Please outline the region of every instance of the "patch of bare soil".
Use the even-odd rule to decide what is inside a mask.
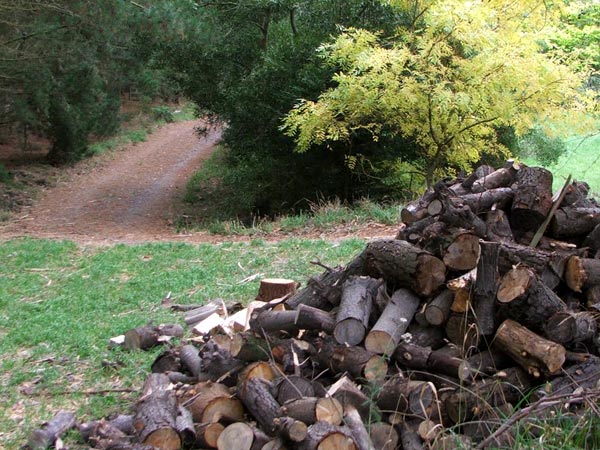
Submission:
[[[36,202],[23,208],[17,216],[0,227],[0,240],[24,236],[71,240],[84,245],[108,245],[116,243],[138,243],[160,241],[197,242],[213,242],[252,239],[248,237],[215,236],[205,232],[177,233],[172,223],[178,212],[182,210],[181,203],[187,181],[211,153],[220,136],[220,131],[212,129],[206,137],[199,138],[194,130],[203,121],[189,121],[165,125],[148,137],[148,141],[129,146],[111,155],[84,162],[68,170],[62,181],[45,189]],[[369,237],[390,236],[396,233],[396,227],[386,227],[376,224],[367,224],[356,233],[342,228],[326,233],[313,232],[301,233],[302,237],[332,239],[336,240],[345,237]],[[276,240],[290,236],[276,233],[262,238]]]

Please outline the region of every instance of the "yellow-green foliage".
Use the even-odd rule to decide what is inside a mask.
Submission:
[[[368,130],[376,141],[383,129],[414,140],[422,149],[425,165],[422,169],[430,184],[437,169],[445,167],[466,168],[480,158],[481,152],[501,154],[507,151],[495,140],[497,126],[512,126],[517,134],[522,134],[537,123],[565,123],[563,118],[586,110],[587,102],[579,75],[566,65],[541,50],[540,44],[552,33],[560,15],[559,7],[551,2],[534,0],[508,1],[504,0],[470,1],[447,0],[431,1],[391,1],[407,19],[406,26],[399,29],[394,39],[385,41],[375,34],[361,29],[348,29],[332,43],[322,46],[322,52],[328,63],[336,67],[335,87],[322,93],[316,102],[303,100],[286,117],[283,128],[287,134],[295,137],[298,151],[305,151],[315,144],[349,140],[355,131]]]

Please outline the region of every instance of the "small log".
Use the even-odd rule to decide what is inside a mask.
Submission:
[[[196,447],[205,448],[205,447],[212,448],[217,448],[218,444],[218,440],[221,434],[225,428],[225,426],[217,422],[211,423],[201,423],[195,424],[196,439]]]
[[[514,182],[518,172],[517,173],[516,167],[506,168],[503,167],[496,170],[495,171],[480,178],[474,182],[471,188],[472,192],[477,193],[483,192],[487,190],[510,186]]]
[[[592,230],[586,237],[583,242],[582,246],[589,248],[590,254],[597,258],[598,250],[600,250],[600,224],[595,226]]]
[[[329,387],[327,394],[340,402],[345,410],[349,407],[353,407],[356,408],[364,419],[368,419],[371,414],[376,414],[377,412],[371,401],[363,391],[352,381],[347,376],[343,376],[336,382]]]
[[[306,439],[298,445],[298,450],[358,450],[350,431],[347,427],[337,426],[332,425],[326,422],[318,422],[309,426],[308,431],[308,435]]]
[[[365,347],[368,351],[379,354],[391,354],[397,346],[402,336],[406,331],[416,312],[420,302],[420,299],[408,289],[398,289],[392,296],[390,301],[377,321],[368,334],[365,340]]]
[[[275,427],[276,425],[277,434],[285,439],[285,440],[295,442],[301,442],[306,439],[308,432],[308,427],[304,422],[296,420],[290,417],[279,417],[274,419]]]
[[[344,420],[346,425],[350,431],[358,450],[376,450],[365,425],[359,413],[356,408],[350,406],[344,410]]]
[[[199,355],[199,349],[193,345],[189,344],[182,346],[179,350],[179,358],[182,364],[187,371],[191,373],[194,377],[198,377],[202,371],[202,361]]]
[[[60,438],[65,433],[76,425],[76,418],[74,413],[67,411],[60,411],[49,421],[44,423],[40,428],[33,431],[28,438],[28,446],[33,450],[44,450],[54,444],[56,440]]]
[[[486,229],[487,227],[486,239],[490,241],[499,242],[513,242],[515,239],[511,229],[508,217],[504,211],[500,209],[491,209],[486,215]]]
[[[541,167],[524,167],[517,173],[517,187],[515,192],[511,210],[511,223],[514,229],[526,231],[536,231],[545,220],[552,207],[552,186],[553,178],[551,172]]]
[[[598,388],[598,375],[600,372],[600,358],[596,356],[592,356],[584,361],[573,365],[565,370],[564,374],[549,381],[542,387],[534,392],[537,399],[549,395],[562,395],[571,393],[579,389],[591,390]]]
[[[99,441],[109,441],[116,442],[129,440],[129,436],[111,423],[110,421],[103,419],[78,425],[79,432],[84,441],[91,444],[94,448]]]
[[[147,326],[138,327],[130,330],[125,333],[124,347],[128,350],[146,350],[160,344],[159,337],[158,327],[151,325],[145,325]]]
[[[318,350],[313,356],[313,360],[322,368],[331,370],[335,374],[347,372],[353,379],[369,378],[368,370],[378,368],[382,371],[387,371],[387,365],[385,361],[382,357],[359,346],[350,346],[335,344],[330,340],[326,339],[315,340],[315,345]]]
[[[492,375],[508,367],[512,364],[514,364],[504,353],[497,351],[485,350],[468,357],[464,360],[459,368],[458,376],[462,381],[471,380],[477,377],[488,376]]]
[[[408,287],[420,296],[428,296],[435,292],[445,280],[446,268],[442,261],[428,253],[406,242],[397,240],[378,240],[368,244],[362,255],[364,273],[376,278],[383,277],[393,288]]]
[[[351,277],[344,283],[342,297],[339,309],[336,318],[336,325],[333,334],[337,342],[341,344],[356,345],[362,342],[365,336],[373,303],[373,297],[376,296],[380,283],[379,281],[368,277]]]
[[[396,375],[386,380],[376,394],[375,401],[378,408],[383,412],[391,413],[393,412],[408,413],[414,416],[426,416],[430,413],[436,398],[437,394],[436,390],[432,383],[416,380],[412,380]]]
[[[423,326],[413,322],[409,325],[408,332],[403,339],[407,342],[423,347],[428,347],[434,349],[442,347],[446,342],[446,336],[443,327],[433,326],[428,325]]]
[[[259,290],[256,299],[256,300],[266,302],[288,296],[295,293],[297,285],[295,281],[290,279],[272,278],[261,279]]]
[[[499,276],[497,267],[498,265],[499,243],[481,241],[480,245],[481,247],[481,255],[477,267],[477,277],[474,286],[474,312],[480,334],[484,336],[490,336],[494,334],[495,328],[494,320],[497,283]]]
[[[443,434],[443,428],[441,424],[433,421],[429,419],[426,419],[419,423],[417,431],[422,440],[430,445],[439,437]]]
[[[206,374],[201,374],[201,376],[197,377],[190,376],[186,374],[179,372],[168,372],[164,373],[169,377],[170,382],[174,384],[191,384],[195,382],[202,381],[207,381],[211,378]]]
[[[159,341],[161,337],[170,337],[181,338],[184,334],[184,330],[182,326],[178,324],[159,324],[157,329],[159,336]]]
[[[332,334],[335,328],[335,318],[327,312],[307,305],[299,305],[297,309],[296,323],[300,330],[301,329],[316,331],[324,331],[325,333]]]
[[[156,373],[178,372],[181,371],[181,363],[179,358],[175,351],[170,349],[157,356],[151,365],[151,372]]]
[[[454,292],[448,289],[445,289],[430,302],[427,305],[425,311],[425,317],[428,323],[434,326],[442,326],[448,319],[451,312],[450,308],[454,300]]]
[[[231,353],[216,340],[211,339],[200,349],[200,354],[203,364],[203,371],[207,373],[211,380],[221,380],[226,384],[231,386],[235,384],[235,377],[229,376],[237,374],[244,366],[244,363],[238,359],[233,357]]]
[[[382,422],[378,422],[370,424],[370,437],[376,450],[396,450],[399,445],[399,434],[393,426]]]
[[[254,311],[251,316],[250,323],[250,329],[259,335],[264,332],[271,333],[282,331],[290,333],[296,332],[299,328],[296,323],[297,311],[291,310],[275,311],[277,310],[268,310],[266,311]]]
[[[420,422],[419,420],[413,420],[407,420],[400,424],[400,438],[402,445],[402,450],[422,450],[425,448],[424,443],[418,433],[418,426]]]
[[[409,225],[415,222],[428,216],[427,207],[432,200],[434,200],[437,194],[433,190],[428,191],[416,200],[410,202],[402,208],[400,213],[402,222]]]
[[[467,353],[471,349],[477,348],[481,337],[475,319],[471,316],[465,313],[457,314],[458,313],[453,313],[446,323],[445,328],[448,339],[453,343],[463,349],[463,352]]]
[[[177,411],[176,422],[176,429],[182,439],[182,441],[185,446],[189,446],[195,443],[197,439],[197,437],[192,415],[188,409],[181,405],[179,405]]]
[[[477,216],[461,198],[452,198],[448,197],[443,199],[444,207],[444,211],[440,216],[441,220],[449,226],[470,230],[476,235],[481,238],[484,238],[486,233],[486,226],[484,221]]]
[[[259,450],[271,440],[267,435],[257,428],[243,422],[237,422],[226,427],[220,434],[217,441],[217,446],[218,450]]]
[[[223,384],[207,381],[196,384],[191,392],[192,398],[182,403],[191,411],[195,423],[230,422],[243,420],[244,410],[240,401],[232,396],[227,387]]]
[[[592,232],[595,227],[600,223],[600,208],[564,207],[556,211],[551,221],[551,225],[550,229],[553,236],[558,239],[562,239],[585,236]]]
[[[567,206],[580,207],[588,207],[593,206],[593,202],[588,199],[587,196],[590,190],[590,186],[585,182],[575,180],[568,186],[566,194],[560,206],[563,207]]]
[[[268,385],[266,381],[259,378],[254,377],[247,380],[244,389],[238,389],[238,395],[247,409],[261,426],[262,430],[270,435],[274,435],[276,428],[275,419],[281,415],[280,406],[271,393]]]
[[[138,434],[139,442],[165,450],[178,450],[182,444],[180,436],[177,430],[176,420],[178,407],[175,393],[170,386],[170,381],[165,374],[150,374],[143,386],[142,396],[136,405],[134,419],[134,426]]]
[[[562,344],[570,344],[585,341],[594,337],[596,333],[597,327],[596,319],[592,313],[588,312],[580,312],[560,311],[549,318],[545,326],[546,336],[553,341]]]
[[[566,304],[547,286],[542,282],[531,268],[524,266],[518,266],[508,272],[501,278],[497,294],[497,299],[500,304],[499,311],[501,317],[513,319],[534,330],[542,330],[544,323],[553,315],[567,308]]]
[[[501,372],[493,379],[486,379],[473,384],[467,389],[457,388],[455,392],[446,398],[444,404],[445,410],[452,422],[458,424],[472,419],[486,411],[499,406],[509,403],[515,404],[521,401],[526,392],[531,387],[527,375],[519,368],[510,368]]]
[[[427,362],[432,352],[430,348],[423,347],[409,343],[403,342],[398,345],[392,356],[395,361],[402,366],[410,369],[421,370],[427,367]]]
[[[341,424],[343,415],[343,407],[341,403],[334,398],[330,397],[316,398],[318,397],[304,397],[284,403],[280,409],[281,415],[285,415],[300,421],[308,425],[310,425],[320,421],[324,421],[336,425]]]
[[[511,203],[515,192],[509,187],[492,189],[477,193],[462,195],[460,197],[465,204],[476,214],[489,211],[495,204],[497,208],[502,209]]]
[[[286,442],[280,438],[276,438],[274,439],[273,439],[263,446],[261,450],[288,450],[290,449],[286,446]]]
[[[595,259],[583,258],[576,256],[572,256],[568,259],[565,274],[565,280],[570,289],[576,292],[581,292],[596,285],[600,285],[600,259]]]
[[[498,328],[494,340],[497,346],[508,355],[531,375],[538,378],[543,374],[555,374],[561,369],[566,357],[566,349],[561,345],[545,339],[529,330],[516,322],[507,318]]]
[[[398,232],[395,238],[397,240],[403,240],[413,244],[418,242],[422,240],[422,236],[426,229],[440,223],[438,221],[438,217],[428,216],[413,223],[408,226],[401,228]],[[445,224],[441,223],[442,227]]]

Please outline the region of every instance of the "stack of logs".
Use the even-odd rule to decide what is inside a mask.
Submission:
[[[184,346],[167,350],[155,363],[126,430],[115,419],[83,424],[82,431],[92,447],[107,449],[146,448],[177,449],[181,447],[250,450],[403,449],[512,446],[515,432],[510,414],[526,410],[525,421],[581,412],[587,399],[598,398],[599,363],[597,325],[600,298],[600,207],[587,197],[588,185],[580,182],[567,183],[555,199],[552,194],[552,173],[542,168],[521,166],[511,161],[497,171],[485,165],[466,178],[440,183],[402,210],[402,226],[395,239],[373,241],[344,268],[328,268],[299,291],[256,307],[242,331],[233,333],[218,327]]]

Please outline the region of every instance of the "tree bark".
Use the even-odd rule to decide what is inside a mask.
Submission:
[[[541,167],[525,167],[518,171],[517,180],[517,184],[511,210],[511,223],[513,228],[525,231],[536,231],[545,220],[552,207],[552,184],[553,178],[551,172]]]
[[[498,328],[494,340],[497,346],[508,355],[531,375],[537,378],[541,377],[542,373],[550,375],[555,374],[561,369],[566,358],[566,351],[563,346],[554,342],[547,340],[536,334],[514,321],[507,319]]]
[[[373,353],[390,355],[398,345],[402,336],[406,331],[416,312],[420,302],[419,298],[408,289],[398,289],[392,296],[390,301],[377,321],[368,334],[365,341],[365,348]]]
[[[484,336],[490,336],[494,334],[495,328],[494,317],[495,319],[495,307],[497,284],[499,276],[497,266],[498,266],[499,244],[492,242],[482,242],[480,243],[481,249],[481,255],[477,267],[477,275],[474,287],[474,313],[479,328],[479,332]]]
[[[333,335],[337,342],[341,344],[356,345],[362,342],[365,336],[373,303],[373,299],[377,294],[377,290],[380,284],[378,280],[367,277],[355,277],[350,278],[344,283],[342,297],[339,309],[336,318],[336,324]]]
[[[563,239],[584,236],[592,232],[595,227],[600,224],[600,208],[564,207],[556,211],[551,221],[551,230],[552,236],[558,239]]]
[[[397,240],[380,240],[369,243],[362,254],[364,273],[376,278],[382,277],[391,285],[396,288],[405,287],[412,289],[418,296],[429,296],[435,292],[445,280],[446,268],[442,261],[428,253],[406,242]]]
[[[250,378],[246,383],[244,389],[238,389],[238,395],[248,410],[261,426],[264,431],[270,435],[274,435],[277,427],[274,420],[281,416],[280,406],[270,392],[267,382],[258,378]]]

